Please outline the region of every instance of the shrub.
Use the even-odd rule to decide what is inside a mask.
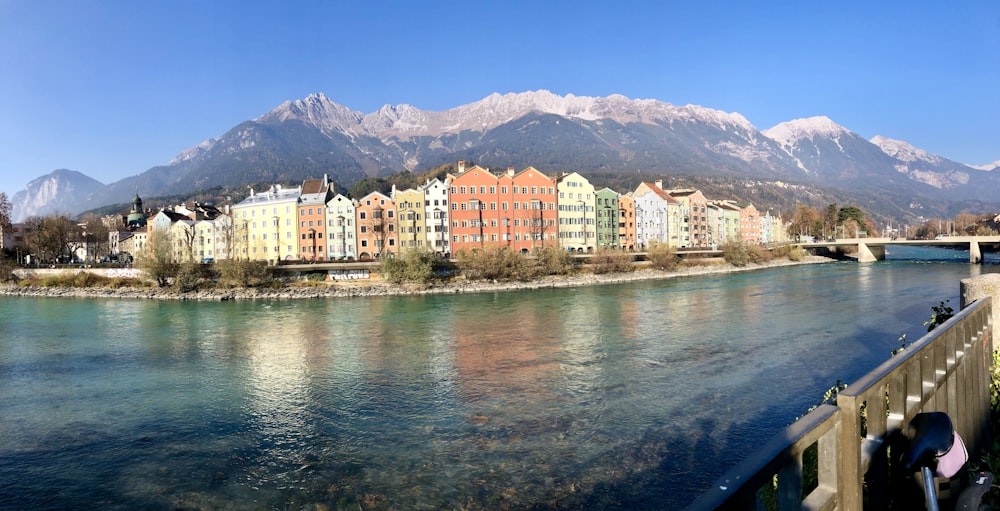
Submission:
[[[214,263],[219,275],[219,283],[224,286],[233,287],[261,287],[273,283],[272,271],[265,261],[254,261],[243,259],[225,259]]]
[[[386,280],[398,284],[406,282],[427,283],[435,277],[435,264],[438,258],[429,250],[414,250],[406,250],[402,255],[381,259],[381,269]]]
[[[536,247],[532,253],[535,259],[536,265],[536,269],[535,273],[538,275],[559,275],[568,274],[573,268],[573,257],[568,251],[560,249],[556,247]]]
[[[184,292],[195,290],[200,283],[203,271],[202,267],[199,263],[189,262],[178,264],[177,272],[174,278],[173,286],[177,291]]]
[[[806,257],[807,253],[804,249],[799,246],[791,245],[781,245],[783,246],[774,247],[770,252],[771,256],[775,258],[785,258],[791,261],[801,261]]]
[[[477,251],[460,251],[457,255],[457,269],[467,280],[530,280],[534,275],[533,267],[525,257],[507,247],[487,247]]]
[[[650,246],[646,253],[649,261],[654,268],[662,270],[671,271],[678,267],[679,259],[674,248],[664,243],[657,242],[653,242]]]
[[[634,270],[633,258],[632,254],[623,251],[604,249],[599,249],[590,260],[591,267],[594,274],[617,273],[623,273],[630,272]]]
[[[740,241],[728,242],[721,247],[724,260],[730,264],[737,267],[743,267],[753,263],[760,263],[766,259],[761,248],[754,244]]]
[[[0,282],[14,281],[18,280],[16,276],[13,272],[14,266],[10,261],[4,258],[0,254]]]

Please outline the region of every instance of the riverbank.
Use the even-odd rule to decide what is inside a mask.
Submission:
[[[627,273],[594,274],[590,273],[550,276],[526,282],[494,282],[454,280],[449,282],[426,285],[394,284],[375,278],[365,281],[294,283],[272,288],[242,288],[236,289],[214,288],[185,292],[180,292],[170,288],[143,287],[105,288],[93,287],[83,288],[28,286],[7,283],[0,285],[0,296],[145,299],[218,301],[239,300],[276,300],[318,298],[335,298],[437,294],[455,294],[587,286],[751,271],[782,266],[835,262],[833,259],[817,256],[806,256],[801,261],[777,260],[737,267],[721,262],[681,266],[671,272],[647,268]]]

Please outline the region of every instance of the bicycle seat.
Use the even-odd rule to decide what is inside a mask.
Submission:
[[[926,467],[933,469],[939,477],[950,477],[958,471],[967,459],[967,454],[964,444],[955,431],[952,423],[948,415],[942,412],[924,412],[916,415],[910,423],[913,433],[909,449],[904,452],[902,459],[904,470],[911,471]]]

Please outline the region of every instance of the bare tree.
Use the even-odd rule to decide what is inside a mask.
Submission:
[[[109,236],[110,230],[102,218],[96,215],[89,215],[83,218],[84,232],[88,255],[95,259],[99,259],[108,254],[110,246],[110,240]]]
[[[174,261],[179,262],[184,259],[191,261],[195,261],[194,250],[194,244],[196,237],[196,230],[194,224],[186,221],[180,221],[177,228],[180,232],[175,235],[178,250]]]
[[[161,288],[169,284],[169,279],[177,275],[178,266],[173,257],[173,246],[171,233],[167,230],[150,231],[149,239],[136,262],[136,266],[144,270],[148,276],[154,279]]]
[[[65,215],[51,215],[44,217],[35,217],[28,219],[27,224],[26,244],[36,258],[44,262],[57,262],[61,256],[71,256],[75,247],[80,243],[82,229]]]

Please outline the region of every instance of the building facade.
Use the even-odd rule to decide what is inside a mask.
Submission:
[[[596,230],[595,191],[593,185],[585,178],[574,171],[573,173],[564,174],[557,178],[559,241],[562,248],[573,251],[593,251],[595,247],[597,234]]]
[[[300,187],[286,189],[279,185],[274,185],[266,192],[255,193],[251,189],[251,195],[232,207],[234,227],[241,233],[236,255],[253,260],[264,260],[274,264],[281,260],[290,260],[299,258],[298,227],[298,202],[301,191]]]
[[[357,245],[356,218],[357,214],[354,201],[341,194],[337,194],[328,201],[325,208],[326,234],[327,247],[326,254],[332,260],[353,260],[358,258]]]
[[[326,206],[327,202],[332,196],[332,187],[326,175],[323,179],[305,180],[302,185],[297,205],[298,239],[298,259],[305,261],[324,261],[329,259],[327,252],[327,235]]]
[[[400,191],[393,187],[391,195],[398,216],[399,236],[399,250],[402,251],[426,248],[427,237],[426,233],[427,227],[426,216],[425,197],[423,189],[409,189]]]
[[[398,253],[398,224],[395,206],[390,197],[376,191],[370,193],[355,203],[359,258],[361,260],[379,259],[388,255]]]
[[[637,250],[636,231],[636,204],[631,192],[618,197],[619,210],[618,223],[618,234],[619,246],[622,250],[633,251]]]
[[[420,187],[424,195],[424,209],[426,246],[430,248],[437,254],[444,257],[451,257],[448,214],[448,180],[432,179]]]
[[[619,194],[607,187],[596,192],[595,210],[596,226],[596,245],[598,249],[616,249],[620,247],[619,240]]]

